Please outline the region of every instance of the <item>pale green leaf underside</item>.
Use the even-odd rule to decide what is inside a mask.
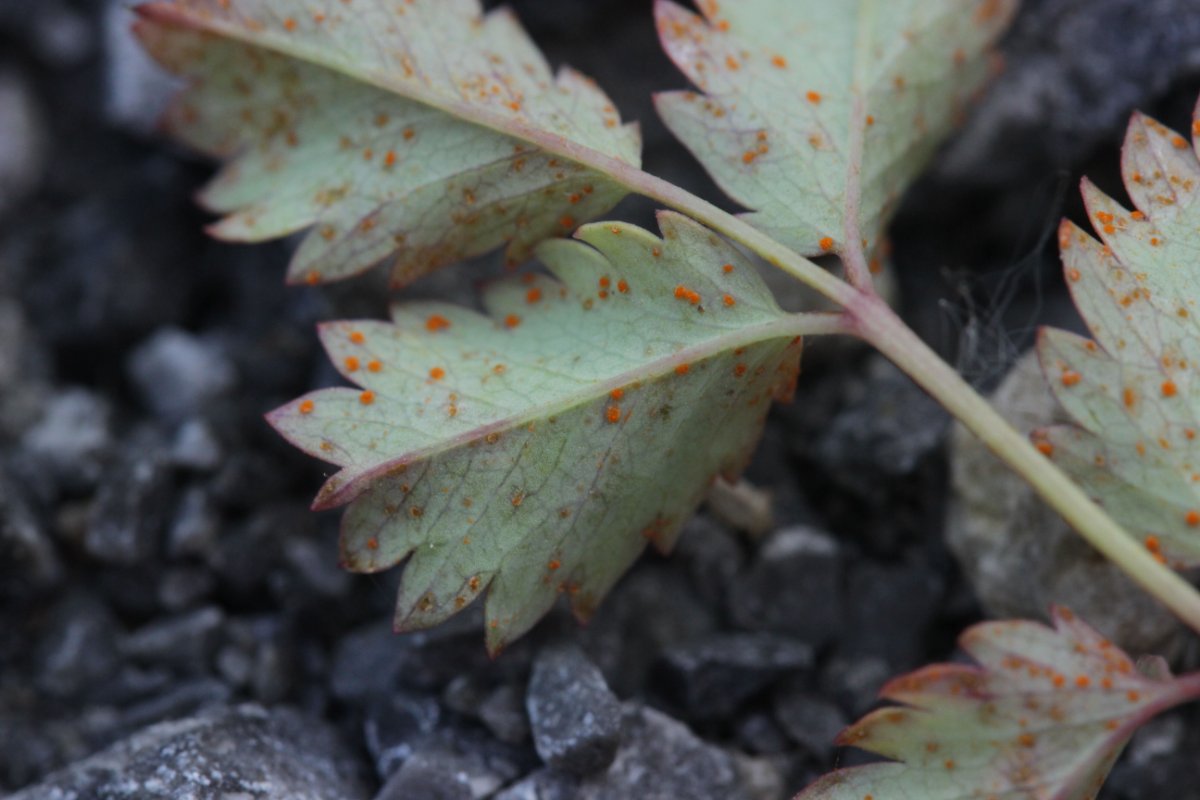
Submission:
[[[752,210],[746,219],[774,238],[807,256],[841,248],[855,229],[872,249],[901,193],[914,178],[986,77],[986,49],[1008,22],[1016,0],[859,0],[853,3],[824,0],[749,0],[700,2],[703,19],[665,0],[656,3],[657,26],[667,53],[702,93],[673,92],[657,96],[661,117],[731,197]]]
[[[1080,427],[1059,426],[1043,434],[1053,448],[1052,457],[1077,478],[1114,518],[1175,567],[1200,565],[1200,382],[1195,376],[1200,364],[1200,199],[1200,163],[1186,139],[1139,114],[1131,122],[1125,144],[1122,167],[1125,184],[1137,209],[1136,216],[1086,181],[1083,186],[1085,204],[1104,245],[1070,223],[1064,223],[1059,236],[1064,267],[1075,302],[1095,341],[1055,329],[1043,331],[1038,354],[1057,399]]]
[[[960,640],[961,647],[979,663],[979,668],[955,663],[930,666],[890,682],[881,696],[904,705],[876,710],[845,731],[838,741],[897,760],[832,772],[797,796],[796,800],[898,800],[981,800],[1083,800],[1094,797],[1108,770],[1133,731],[1155,713],[1189,698],[1197,688],[1190,682],[1151,679],[1138,673],[1129,657],[1064,608],[1054,610],[1054,629],[1026,621],[984,623],[968,630]]]
[[[397,628],[436,625],[489,587],[486,608],[492,649],[525,631],[565,592],[577,614],[585,617],[649,541],[668,549],[714,475],[740,472],[756,440],[772,398],[788,396],[797,371],[800,343],[791,320],[777,306],[752,265],[711,231],[668,211],[659,216],[664,239],[620,223],[596,223],[579,229],[580,242],[555,240],[541,244],[537,254],[554,276],[529,275],[500,282],[486,291],[487,316],[446,304],[399,305],[392,322],[338,322],[322,328],[323,343],[343,374],[372,394],[343,388],[317,391],[272,413],[270,420],[295,445],[340,467],[317,498],[321,508],[350,502],[343,524],[342,557],[351,569],[375,572],[408,557],[397,607]]]
[[[191,145],[231,161],[203,195],[208,206],[226,216],[212,229],[223,238],[256,242],[311,228],[290,265],[290,281],[341,279],[394,255],[393,281],[400,284],[447,263],[506,244],[509,261],[522,261],[542,238],[569,233],[579,222],[605,213],[623,196],[625,190],[595,172],[463,118],[476,110],[553,134],[637,166],[641,142],[636,127],[622,124],[608,99],[591,81],[567,69],[555,76],[510,12],[500,10],[482,17],[477,0],[326,0],[304,3],[287,0],[179,0],[140,6],[139,35],[152,55],[192,83],[168,113],[167,125]]]

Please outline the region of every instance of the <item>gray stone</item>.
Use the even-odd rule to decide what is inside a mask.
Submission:
[[[0,580],[10,590],[18,587],[41,588],[52,586],[61,580],[63,571],[56,549],[42,521],[34,511],[21,485],[10,477],[4,465],[0,463]]]
[[[414,800],[418,798],[425,800],[476,800],[479,796],[472,789],[468,781],[467,775],[452,764],[439,761],[418,753],[407,760],[388,780],[373,800]]]
[[[167,552],[173,558],[191,556],[208,557],[213,551],[217,540],[219,517],[206,491],[199,487],[191,487],[184,492],[176,506],[175,513],[169,528],[167,540]]]
[[[424,691],[439,691],[457,676],[489,668],[491,664],[481,643],[482,615],[469,609],[433,629],[396,635],[387,623],[372,622],[355,629],[341,638],[335,650],[330,676],[330,688],[335,697],[347,701],[361,700],[376,695],[389,693],[399,686]]]
[[[130,6],[123,2],[108,2],[103,21],[104,31],[106,91],[104,109],[109,121],[137,133],[145,135],[152,134],[171,97],[180,88],[180,81],[154,62],[137,41],[132,31],[135,17]]]
[[[149,725],[198,713],[226,707],[231,699],[233,691],[224,682],[211,678],[196,678],[171,685],[166,689],[121,710],[119,727],[124,731],[133,731]]]
[[[524,688],[514,684],[505,684],[496,688],[486,696],[478,706],[478,714],[481,721],[500,741],[512,744],[519,744],[528,740],[530,735],[530,725],[524,701]]]
[[[842,560],[837,542],[822,531],[806,526],[794,526],[779,530],[763,542],[750,566],[730,590],[729,614],[741,628],[787,634],[817,646],[827,643],[844,629]]]
[[[617,749],[621,732],[621,711],[619,702],[609,689],[599,669],[576,646],[557,646],[544,649],[537,656],[529,683],[526,703],[535,747],[540,758],[549,766],[576,775],[585,775],[604,768],[611,762]]]
[[[45,144],[48,140],[41,114],[35,104],[33,94],[26,82],[16,73],[6,70],[0,73],[0,218],[34,188],[42,175],[45,157]]]
[[[233,645],[229,645],[220,649],[216,658],[216,667],[218,672],[225,681],[238,688],[243,688],[251,682],[254,670],[254,661],[252,655],[242,648]]]
[[[48,399],[43,417],[22,436],[21,446],[70,489],[79,490],[92,487],[101,475],[105,459],[113,443],[110,425],[110,410],[107,402],[97,395],[83,388],[68,388]]]
[[[731,589],[736,583],[746,560],[740,543],[735,534],[703,512],[695,515],[687,521],[672,556],[673,562],[686,566],[694,591],[712,605],[718,607],[723,606]]]
[[[125,657],[144,664],[162,665],[186,672],[206,672],[216,649],[220,630],[225,621],[225,614],[218,607],[210,606],[180,616],[160,618],[125,637],[120,646],[121,652]]]
[[[146,560],[157,551],[168,511],[171,484],[168,466],[161,454],[152,446],[143,448],[133,444],[113,467],[106,472],[98,490],[84,537],[84,549],[96,560],[111,564],[132,565]]]
[[[21,305],[15,300],[0,293],[0,437],[16,441],[41,418],[50,392],[48,381],[52,360],[39,337],[27,319]]]
[[[288,537],[283,544],[284,558],[306,593],[320,597],[337,597],[343,595],[349,588],[352,579],[347,572],[339,567],[336,543],[333,539],[327,539],[324,543],[312,538],[304,538],[294,535]]]
[[[692,719],[700,719],[730,716],[745,702],[783,676],[810,669],[815,661],[815,652],[811,646],[792,638],[766,633],[732,633],[712,635],[670,648],[663,653],[655,671],[656,683],[663,693]]]
[[[220,464],[222,456],[221,446],[211,426],[202,419],[189,419],[179,426],[171,445],[170,458],[174,466],[206,473],[214,469]]]
[[[1121,646],[1133,652],[1177,653],[1186,639],[1180,622],[1072,531],[1066,523],[1036,495],[1027,483],[1004,466],[966,429],[956,428],[952,437],[952,493],[947,514],[946,541],[988,613],[998,618],[1045,618],[1052,602],[1067,606]],[[996,410],[1022,432],[1064,420],[1042,374],[1033,350],[1021,358],[990,399]]]
[[[581,784],[577,800],[680,800],[748,800],[764,796],[759,787],[764,777],[758,774],[764,767],[763,762],[748,762],[700,739],[683,724],[659,712],[629,702],[623,709],[623,737],[620,748],[608,769],[585,778]]]
[[[793,746],[779,725],[769,713],[758,711],[738,717],[735,727],[736,740],[739,748],[748,753],[758,755],[776,755],[791,751]]]
[[[232,363],[219,347],[196,336],[176,328],[162,328],[144,341],[132,352],[127,363],[127,372],[139,391],[142,402],[165,421],[177,421],[200,413],[214,400],[233,389],[236,379],[236,372]]]
[[[367,748],[373,759],[377,774],[385,778],[397,771],[404,763],[420,750],[427,747],[441,721],[441,710],[435,698],[407,692],[394,692],[386,697],[377,697],[368,705],[364,729]]]
[[[258,706],[247,705],[160,724],[144,729],[98,754],[60,770],[35,785],[9,796],[11,800],[41,800],[74,798],[96,800],[228,800],[247,798],[286,798],[290,800],[365,800],[369,795],[360,773],[360,765],[326,724],[286,709],[266,710]]]
[[[443,750],[432,750],[415,753],[390,777],[374,800],[481,800],[486,797],[492,797],[502,784],[502,776],[490,770],[479,759]]]
[[[875,355],[869,360],[864,383],[828,424],[824,433],[818,440],[813,455],[845,488],[861,492],[872,483],[872,477],[893,478],[908,475],[943,442],[949,421],[947,412],[897,368],[881,356]]]
[[[838,642],[841,650],[851,656],[873,656],[883,658],[895,670],[915,668],[927,654],[926,637],[941,605],[944,586],[939,573],[927,565],[862,561],[851,566],[846,593],[855,600],[848,607],[847,624]]]
[[[885,683],[896,675],[895,669],[883,658],[876,656],[850,656],[835,654],[823,665],[819,681],[819,687],[823,696],[834,698],[854,718],[858,718],[877,703],[879,692]]]
[[[1146,108],[1160,97],[1175,79],[1200,73],[1200,20],[1194,0],[1042,0],[1026,3],[1005,41],[1005,69],[997,76],[940,163],[948,178],[988,184],[1026,181],[1044,177],[1051,169],[1068,169],[1082,162],[1100,143],[1107,143],[1124,126],[1132,108]]]
[[[578,794],[578,779],[573,776],[550,769],[541,769],[505,789],[494,796],[494,800],[575,800]]]
[[[849,722],[840,708],[825,697],[798,687],[791,687],[778,692],[774,705],[774,716],[789,737],[803,748],[805,752],[822,762],[826,762],[834,752],[836,738]]]
[[[716,609],[700,597],[681,570],[643,560],[621,582],[618,588],[606,600],[601,613],[596,614],[580,637],[590,658],[601,669],[609,686],[620,696],[630,696],[644,692],[647,678],[658,655],[664,648],[704,635],[716,627]]]
[[[209,597],[215,586],[214,576],[208,569],[198,566],[177,566],[164,569],[158,584],[158,599],[165,610],[172,612],[178,612],[194,607]]]
[[[231,620],[224,630],[228,643],[238,648],[250,661],[251,666],[247,685],[254,699],[265,704],[274,704],[286,697],[295,685],[299,668],[297,651],[292,631],[283,618],[273,613],[251,617],[245,617]]]
[[[34,648],[34,676],[38,688],[53,696],[68,698],[79,696],[114,673],[117,667],[117,625],[103,603],[95,596],[78,594],[69,596],[56,605],[44,623],[44,632]]]

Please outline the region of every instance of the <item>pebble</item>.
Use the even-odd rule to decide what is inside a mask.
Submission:
[[[210,472],[219,466],[223,455],[221,445],[211,426],[201,418],[192,418],[183,422],[176,432],[170,448],[170,458],[174,466],[199,472]]]
[[[621,732],[621,711],[619,702],[606,683],[600,671],[577,646],[546,647],[536,657],[528,688],[526,704],[535,747],[540,758],[550,767],[580,776],[603,769],[612,761],[619,743]]]
[[[768,633],[730,633],[711,635],[666,649],[660,658],[655,671],[655,686],[690,719],[700,719],[731,716],[745,702],[768,687],[780,677],[811,669],[816,661],[814,647],[792,638]]]
[[[435,697],[415,693],[397,691],[386,697],[376,697],[366,708],[364,731],[367,748],[374,762],[377,774],[384,779],[396,772],[407,760],[428,743],[441,721],[441,709]]]
[[[911,474],[922,460],[940,446],[948,429],[950,417],[944,409],[902,372],[880,355],[872,355],[869,360],[863,383],[828,423],[822,436],[818,439],[813,455],[840,484],[853,491],[862,491],[880,480],[891,479]]]
[[[207,492],[199,486],[192,486],[185,490],[177,502],[173,518],[170,524],[167,537],[167,553],[172,558],[197,557],[206,558],[214,552],[218,536],[219,516],[211,501]]]
[[[660,712],[632,703],[626,703],[622,710],[624,736],[615,758],[605,771],[595,773],[582,780],[577,800],[681,800],[750,800],[760,795],[750,785],[761,779],[748,780],[738,759],[728,752],[697,737],[688,727]]]
[[[104,603],[94,596],[80,593],[69,595],[54,606],[44,623],[42,634],[34,646],[34,680],[39,689],[53,696],[66,699],[79,696],[115,673],[119,662],[117,648],[118,626]]]
[[[834,752],[836,736],[850,723],[845,714],[837,705],[822,695],[802,687],[794,686],[777,692],[773,710],[775,718],[788,736],[802,748],[804,752],[821,762],[827,762]]]
[[[890,564],[862,561],[851,566],[846,592],[856,600],[849,610],[848,623],[838,644],[850,655],[882,658],[896,671],[918,667],[928,651],[926,638],[940,607],[945,588],[936,570],[927,565],[900,563]]]
[[[210,606],[177,616],[161,618],[127,635],[120,644],[121,654],[137,663],[166,666],[182,673],[207,672],[217,647],[220,634],[225,622],[225,615],[219,607]]]
[[[495,795],[494,800],[576,800],[578,793],[578,779],[571,775],[547,768],[543,768],[529,775]]]
[[[528,740],[531,732],[530,724],[525,705],[525,687],[512,684],[504,684],[497,687],[484,698],[478,707],[479,718],[492,734],[500,741],[511,744],[519,744]]]
[[[61,389],[47,400],[43,416],[21,438],[22,448],[49,470],[68,491],[82,491],[92,488],[100,477],[114,440],[111,429],[109,403],[96,394],[80,387]]]
[[[843,561],[837,542],[825,532],[809,526],[793,526],[779,530],[767,538],[742,576],[730,588],[729,614],[740,627],[789,635],[815,646],[826,644],[844,631]]]
[[[41,518],[36,514],[21,484],[11,478],[4,465],[0,462],[0,583],[13,592],[20,587],[31,589],[43,589],[57,584],[64,576],[62,562]]]
[[[231,390],[237,381],[233,364],[219,347],[183,330],[168,327],[159,329],[135,348],[127,359],[126,370],[138,390],[142,403],[164,421],[171,422],[185,419],[203,412],[208,405]]]
[[[145,561],[157,552],[169,510],[171,486],[168,464],[159,451],[134,445],[127,449],[118,462],[106,471],[98,489],[84,537],[84,548],[91,557],[106,564],[133,565]]]
[[[295,800],[366,800],[370,795],[361,774],[360,762],[341,744],[335,730],[326,723],[285,709],[267,710],[259,706],[245,705],[161,723],[140,731],[93,756],[73,764],[12,795],[8,800],[47,800],[51,798],[138,798],[144,800],[245,800],[268,797]]]
[[[33,92],[20,74],[10,70],[2,70],[0,74],[0,218],[35,188],[43,171],[47,138],[42,115],[35,102]]]

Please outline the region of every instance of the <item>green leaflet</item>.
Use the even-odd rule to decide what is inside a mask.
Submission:
[[[1082,195],[1103,245],[1067,221],[1060,228],[1061,257],[1074,300],[1095,341],[1058,330],[1043,330],[1039,343],[1039,356],[1055,396],[1079,427],[1061,426],[1039,433],[1056,462],[1068,470],[1119,523],[1143,537],[1148,548],[1179,568],[1200,563],[1200,383],[1194,376],[1200,364],[1200,307],[1200,163],[1187,140],[1147,117],[1135,115],[1127,131],[1122,166],[1124,181],[1137,211],[1132,213],[1085,180]]]
[[[842,250],[846,242],[862,239],[871,253],[899,197],[986,78],[986,49],[1006,26],[1015,8],[1015,0],[862,0],[849,3],[824,0],[702,0],[703,19],[666,0],[658,0],[655,7],[659,33],[668,54],[701,92],[668,92],[655,98],[662,118],[731,197],[752,210],[747,220],[782,243],[806,255]]]
[[[1200,685],[1195,676],[1150,678],[1138,672],[1129,657],[1066,609],[1053,610],[1054,629],[1026,621],[987,622],[971,628],[960,638],[960,646],[979,663],[978,667],[959,664],[932,665],[889,682],[881,696],[904,705],[875,710],[842,733],[838,743],[864,749],[897,761],[836,771],[823,777],[794,800],[883,800],[900,797],[927,800],[976,800],[983,798],[1082,800],[1094,797],[1116,757],[1134,731],[1152,716],[1200,694]]]
[[[345,376],[366,390],[319,390],[270,414],[270,422],[300,449],[342,467],[322,488],[316,504],[320,509],[348,503],[342,534],[342,559],[354,571],[380,571],[408,557],[398,601],[397,629],[436,625],[487,589],[488,646],[494,651],[529,628],[564,593],[578,616],[585,618],[648,542],[667,550],[715,475],[736,475],[748,459],[773,398],[788,398],[797,372],[801,344],[793,320],[780,311],[757,272],[733,247],[685,216],[661,213],[662,240],[634,226],[600,222],[579,229],[580,243],[552,239],[537,252],[554,277],[532,275],[500,281],[486,292],[487,317],[457,306],[427,303],[399,305],[392,322],[334,322],[321,329],[324,346]]]
[[[523,261],[542,238],[569,233],[578,223],[606,212],[626,191],[594,171],[488,128],[498,121],[553,134],[637,166],[641,141],[635,126],[622,125],[608,98],[583,75],[564,69],[555,76],[509,11],[481,15],[478,0],[324,0],[302,3],[291,0],[178,0],[141,5],[138,32],[147,49],[170,70],[189,79],[190,86],[167,115],[168,127],[199,150],[232,160],[202,196],[209,208],[226,215],[212,230],[224,239],[258,242],[310,228],[290,265],[289,280],[315,282],[352,276],[393,255],[393,281],[401,284],[448,263],[506,244],[509,261]]]

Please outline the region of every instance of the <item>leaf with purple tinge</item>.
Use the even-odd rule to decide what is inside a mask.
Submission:
[[[736,249],[688,218],[666,211],[659,216],[663,238],[621,223],[593,223],[578,230],[579,242],[548,240],[537,252],[554,277],[531,274],[498,282],[484,294],[488,315],[444,303],[400,304],[392,322],[337,322],[322,327],[322,340],[336,366],[361,389],[325,388],[272,412],[270,422],[300,449],[340,467],[318,494],[317,508],[349,504],[342,524],[342,560],[353,571],[377,572],[408,558],[397,603],[397,629],[428,627],[448,618],[486,590],[487,644],[494,651],[532,626],[562,593],[583,619],[649,542],[666,551],[716,475],[734,476],[742,469],[761,431],[771,400],[790,397],[801,351],[794,318],[781,312],[754,267]]]
[[[700,91],[674,91],[657,96],[657,108],[669,128],[694,154],[728,195],[751,210],[747,221],[806,256],[841,250],[847,241],[862,239],[871,253],[897,201],[987,77],[987,51],[1013,15],[1016,0],[862,0],[853,3],[824,0],[701,0],[702,18],[667,0],[656,0],[658,30],[667,53]]]
[[[1043,451],[1075,477],[1118,522],[1137,535],[1160,560],[1177,567],[1200,565],[1200,381],[1195,378],[1200,362],[1200,164],[1188,140],[1140,113],[1132,118],[1124,144],[1122,174],[1136,210],[1130,211],[1085,180],[1082,187],[1085,204],[1101,242],[1066,220],[1061,224],[1059,241],[1067,284],[1093,339],[1054,329],[1042,330],[1038,353],[1050,387],[1076,425],[1055,427],[1035,434]]]
[[[554,135],[636,166],[640,160],[640,139],[636,126],[622,124],[610,101],[588,78],[566,68],[556,75],[507,9],[482,15],[478,0],[324,0],[300,4],[290,0],[173,0],[140,5],[137,31],[144,45],[163,65],[191,82],[167,115],[167,126],[191,146],[230,161],[202,196],[209,208],[226,216],[211,228],[218,237],[241,241],[261,241],[309,229],[290,266],[289,281],[321,282],[356,274],[389,257],[394,257],[393,281],[399,285],[443,265],[505,245],[510,262],[523,261],[541,239],[568,234],[579,223],[605,213],[626,191],[597,172],[491,129],[497,122]]]
[[[1079,800],[1094,798],[1112,764],[1134,731],[1157,713],[1200,695],[1200,676],[1142,675],[1127,655],[1065,608],[1053,609],[1053,628],[1027,621],[988,622],[973,627],[961,636],[960,645],[979,665],[935,664],[889,682],[882,691],[883,698],[902,704],[873,711],[841,734],[838,741],[896,760],[832,772],[799,794],[795,800]]]

